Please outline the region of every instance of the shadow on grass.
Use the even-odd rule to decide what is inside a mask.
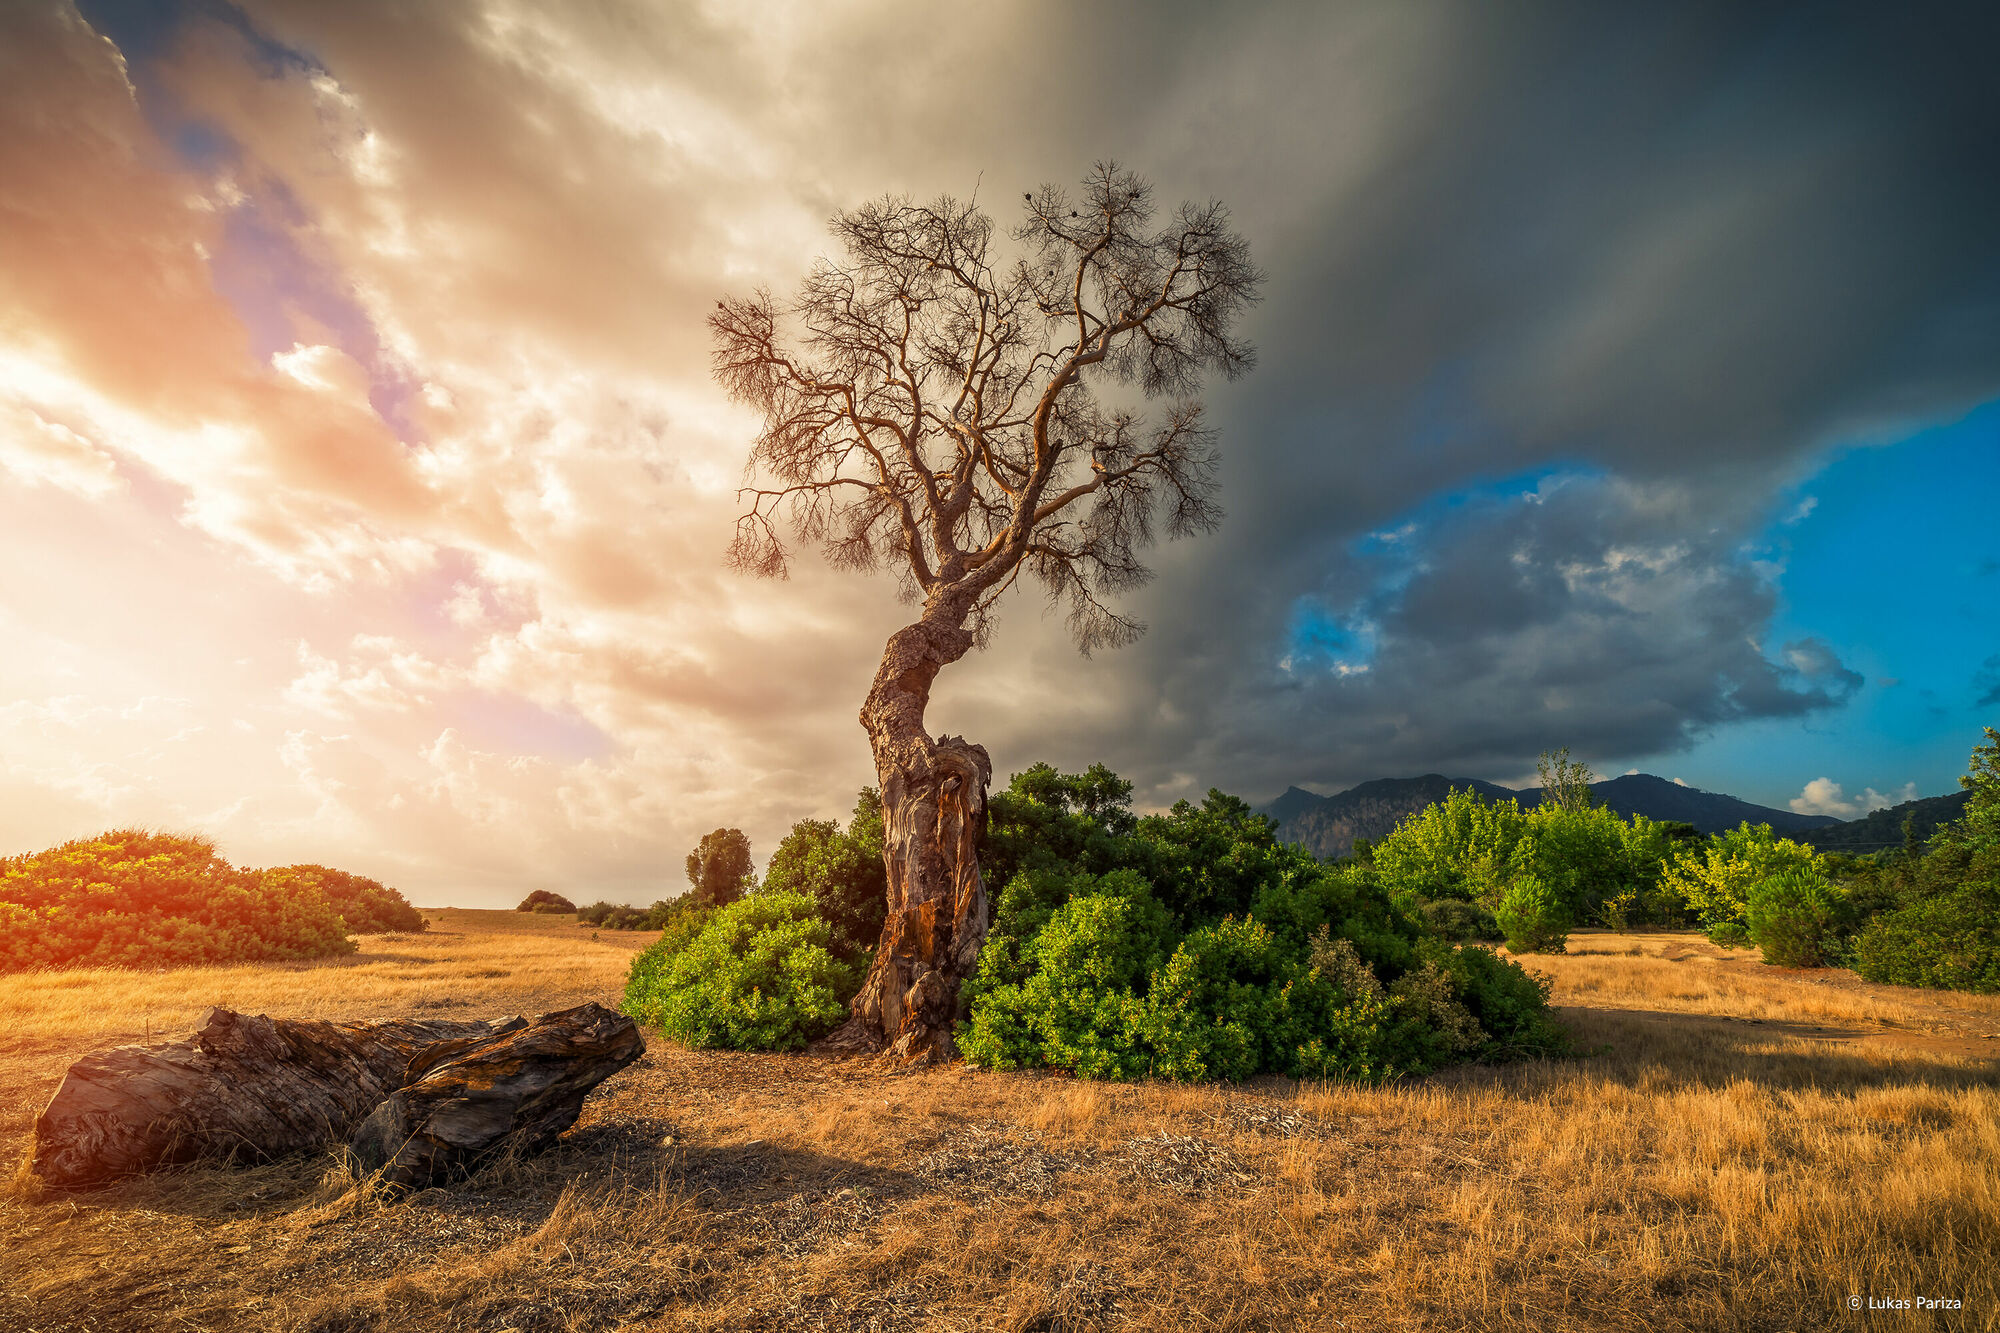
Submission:
[[[1713,1089],[1744,1081],[1766,1089],[1848,1093],[1891,1088],[1966,1089],[2000,1086],[2000,1060],[1978,1055],[1933,1051],[1876,1042],[1867,1031],[1827,1025],[1660,1011],[1563,1008],[1560,1016],[1573,1033],[1577,1054],[1573,1059],[1459,1067],[1438,1072],[1428,1081],[1437,1086],[1493,1086],[1529,1095],[1581,1078],[1600,1078],[1617,1085],[1656,1091]]]
[[[413,1225],[426,1216],[476,1218],[530,1231],[548,1218],[567,1187],[587,1183],[669,1188],[690,1195],[705,1208],[754,1209],[853,1191],[885,1200],[921,1193],[924,1187],[909,1173],[846,1158],[756,1141],[738,1145],[688,1145],[678,1127],[665,1120],[638,1119],[601,1122],[573,1130],[545,1151],[528,1157],[501,1156],[453,1182],[368,1209],[377,1219],[403,1209]],[[310,1224],[314,1229],[342,1219],[327,1209],[352,1182],[343,1175],[337,1148],[322,1152],[253,1163],[207,1161],[177,1166],[87,1190],[35,1189],[22,1201],[68,1208],[171,1216],[196,1222],[269,1221],[287,1214],[328,1214]]]

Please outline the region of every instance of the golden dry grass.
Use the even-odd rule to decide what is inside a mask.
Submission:
[[[71,1044],[139,1033],[183,1033],[213,1005],[300,1018],[362,1018],[459,1009],[532,1008],[569,993],[592,999],[621,986],[632,955],[658,937],[658,932],[599,931],[576,926],[574,917],[472,909],[429,909],[426,933],[361,937],[359,952],[341,958],[293,964],[250,964],[147,972],[104,968],[35,971],[8,976],[0,993],[0,1043],[55,1038]]]
[[[1246,1329],[1285,1328],[1724,1329],[2000,1328],[2000,1074],[1975,1028],[1994,1013],[1986,1001],[1877,991],[1847,977],[1700,961],[1705,944],[1680,936],[1589,937],[1570,956],[1532,960],[1552,973],[1584,1054],[1576,1060],[1457,1070],[1402,1087],[1098,1085],[950,1068],[906,1075],[814,1058],[689,1052],[663,1043],[594,1094],[577,1129],[551,1153],[394,1205],[322,1162],[179,1172],[80,1197],[0,1200],[0,1328],[411,1329]],[[546,921],[464,935],[449,958],[468,1014],[525,1008],[523,937],[616,983],[609,953],[577,950],[574,927]],[[1849,1314],[1850,1297],[1957,1297],[1961,1311]],[[311,1013],[358,1012],[343,988],[368,965],[319,969]],[[22,1054],[0,1065],[44,1100],[59,1073]],[[435,983],[368,973],[366,1005],[395,1007],[396,989]],[[25,1124],[9,1123],[9,1150],[25,1146]],[[1910,1046],[1910,1032],[1952,1048]]]
[[[1929,992],[1866,983],[1843,969],[1792,970],[1764,966],[1756,948],[1725,950],[1689,932],[1621,933],[1587,930],[1572,936],[1566,954],[1534,957],[1523,961],[1555,978],[1558,1002],[1628,1010],[1714,1015],[1802,1024],[1825,1023],[1937,1033],[2000,1033],[2000,996]]]

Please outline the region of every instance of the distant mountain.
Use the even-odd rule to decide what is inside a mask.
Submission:
[[[1442,799],[1453,789],[1470,788],[1490,800],[1518,799],[1526,806],[1540,803],[1540,789],[1516,790],[1483,781],[1431,774],[1414,778],[1373,780],[1326,798],[1293,786],[1262,810],[1280,822],[1279,837],[1303,845],[1323,858],[1349,855],[1356,837],[1379,841],[1407,817]],[[1706,834],[1733,828],[1742,822],[1767,823],[1780,833],[1793,834],[1839,825],[1838,820],[1753,804],[1725,794],[1707,792],[1649,775],[1632,774],[1591,784],[1594,797],[1624,817],[1642,813],[1651,819],[1685,821]]]
[[[1330,799],[1294,786],[1289,788],[1278,798],[1261,808],[1261,812],[1276,820],[1282,825],[1290,822],[1299,816],[1322,805]]]
[[[1332,858],[1350,854],[1355,838],[1381,839],[1407,816],[1443,799],[1455,788],[1471,787],[1489,799],[1507,799],[1518,795],[1513,790],[1489,783],[1430,774],[1419,777],[1369,781],[1327,798],[1293,787],[1264,811],[1280,821],[1279,837],[1305,846],[1319,857]],[[1280,815],[1277,810],[1282,802],[1288,814]]]
[[[1639,813],[1656,820],[1678,820],[1693,824],[1703,834],[1733,829],[1743,822],[1770,825],[1778,834],[1798,834],[1840,823],[1831,816],[1810,815],[1758,805],[1725,794],[1711,793],[1646,774],[1633,774],[1596,782],[1590,787],[1594,797],[1626,818]],[[1523,804],[1539,803],[1540,791],[1521,793]]]
[[[1915,800],[1875,811],[1859,819],[1836,823],[1809,831],[1800,838],[1823,850],[1858,854],[1900,847],[1905,843],[1904,823],[1907,818],[1914,821],[1914,834],[1918,842],[1924,842],[1942,824],[1962,818],[1971,794],[1968,790]]]

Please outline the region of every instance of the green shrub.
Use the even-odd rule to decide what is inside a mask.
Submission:
[[[1752,942],[1747,928],[1738,922],[1727,921],[1711,926],[1707,932],[1708,938],[1717,945],[1725,949],[1741,949],[1751,947]]]
[[[1421,904],[1420,912],[1426,924],[1441,938],[1459,942],[1476,940],[1498,942],[1505,937],[1494,914],[1481,904],[1453,899],[1435,899]]]
[[[1663,862],[1678,854],[1693,827],[1635,816],[1628,822],[1609,809],[1576,799],[1549,799],[1525,809],[1515,800],[1488,801],[1472,790],[1454,790],[1445,798],[1405,818],[1390,835],[1372,848],[1367,858],[1390,893],[1416,901],[1464,900],[1495,910],[1517,879],[1535,877],[1561,901],[1571,920],[1608,920],[1621,925],[1685,920],[1686,910],[1677,896],[1662,891]]]
[[[316,889],[324,895],[344,921],[351,934],[416,933],[427,930],[427,920],[398,892],[373,879],[313,864],[300,864],[263,871],[266,884],[294,886],[300,891]]]
[[[648,909],[601,900],[577,910],[578,925],[617,930],[645,930],[664,929],[677,915],[698,908],[692,894],[669,900],[656,900]]]
[[[817,913],[831,925],[833,951],[844,960],[855,961],[871,953],[879,938],[886,915],[886,871],[883,859],[883,821],[879,795],[873,787],[862,789],[845,832],[834,821],[799,820],[773,853],[763,880],[766,892],[804,892],[815,900]]]
[[[973,1015],[959,1042],[968,1060],[994,1068],[1052,1066],[1089,1078],[1131,1078],[1150,1072],[1149,1052],[1136,1040],[1144,1006],[1138,994],[1171,941],[1171,924],[1165,911],[1130,871],[1102,878],[1078,875],[1068,882],[1076,894],[1053,910],[1028,942],[1026,962],[997,949],[982,954],[982,970],[972,983]]]
[[[554,914],[568,914],[576,912],[576,906],[566,897],[548,890],[534,890],[514,909],[520,912]]]
[[[1565,1049],[1542,988],[1513,962],[1441,940],[1419,911],[1398,901],[1367,863],[1324,864],[1273,837],[1269,822],[1222,793],[1140,821],[1120,818],[1121,783],[1103,770],[1073,779],[1039,766],[1003,792],[1005,853],[995,864],[1015,868],[995,896],[993,921],[976,976],[965,987],[970,1016],[958,1032],[960,1049],[972,1063],[998,1068],[1054,1067],[1092,1078],[1242,1079],[1263,1072],[1369,1081],[1392,1078],[1467,1057],[1506,1058]]]
[[[1372,847],[1370,858],[1386,889],[1409,897],[1426,899],[1449,898],[1496,901],[1503,890],[1517,845],[1529,829],[1529,816],[1515,799],[1488,802],[1472,789],[1452,790],[1445,799],[1407,817],[1386,837]]]
[[[1574,807],[1545,802],[1528,812],[1526,829],[1514,848],[1509,868],[1510,883],[1525,876],[1539,880],[1555,893],[1571,923],[1600,916],[1603,904],[1627,889],[1637,877],[1628,858],[1629,826],[1614,812],[1602,806]]]
[[[1849,917],[1844,892],[1824,878],[1805,868],[1793,868],[1759,881],[1746,893],[1747,935],[1761,949],[1765,963],[1788,967],[1819,967],[1839,962],[1846,954]]]
[[[170,967],[322,957],[354,951],[342,918],[312,875],[239,869],[220,857],[210,839],[123,829],[0,861],[0,972],[35,967]]]
[[[1974,882],[1920,899],[1868,922],[1853,942],[1853,967],[1869,981],[1989,993],[2000,992],[2000,883]]]
[[[1539,877],[1531,873],[1516,877],[1503,897],[1495,917],[1509,950],[1515,953],[1558,953],[1564,951],[1573,920],[1569,908],[1560,894]]]
[[[1552,980],[1544,974],[1535,974],[1489,950],[1474,946],[1455,948],[1438,941],[1427,941],[1420,949],[1423,958],[1449,977],[1454,996],[1464,1005],[1486,1038],[1476,1052],[1481,1058],[1499,1060],[1566,1053],[1570,1039],[1548,1003]]]
[[[1728,947],[1724,938],[1740,942],[1747,930],[1748,893],[1753,885],[1787,871],[1800,870],[1824,879],[1826,864],[1823,856],[1794,840],[1777,837],[1769,825],[1751,825],[1744,821],[1738,828],[1714,835],[1701,845],[1688,847],[1663,871],[1662,887],[1686,905],[1714,941]]]
[[[1292,1063],[1289,1038],[1295,1026],[1276,1006],[1278,982],[1285,979],[1282,954],[1271,931],[1253,919],[1230,918],[1188,933],[1152,981],[1137,1032],[1152,1058],[1152,1073],[1184,1081],[1215,1080],[1238,1081],[1264,1069],[1283,1068]]]
[[[717,909],[682,912],[659,940],[635,958],[627,977],[624,1008],[633,1017],[690,1046],[754,1050],[793,1050],[829,1031],[847,1016],[846,1004],[859,984],[860,970],[839,961],[829,952],[830,927],[815,914],[813,900],[801,893],[750,894]]]

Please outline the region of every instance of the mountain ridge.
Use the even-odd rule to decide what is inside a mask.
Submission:
[[[1799,839],[1827,852],[1838,851],[1856,855],[1902,847],[1905,841],[1904,822],[1911,821],[1914,840],[1920,845],[1927,841],[1940,825],[1963,817],[1970,799],[1970,791],[1962,790],[1937,796],[1920,798],[1870,812],[1862,817],[1811,830]]]
[[[1483,781],[1433,773],[1410,778],[1374,779],[1325,797],[1294,786],[1260,810],[1278,821],[1281,840],[1299,843],[1323,858],[1350,855],[1355,838],[1382,839],[1406,817],[1444,798],[1451,790],[1470,788],[1489,800],[1518,799],[1525,807],[1540,803],[1542,792],[1537,788],[1518,790]],[[1726,794],[1708,792],[1648,774],[1628,774],[1590,784],[1594,798],[1624,817],[1641,814],[1653,819],[1685,821],[1706,834],[1733,828],[1743,822],[1768,823],[1781,834],[1801,835],[1842,823],[1835,818],[1761,806]]]

